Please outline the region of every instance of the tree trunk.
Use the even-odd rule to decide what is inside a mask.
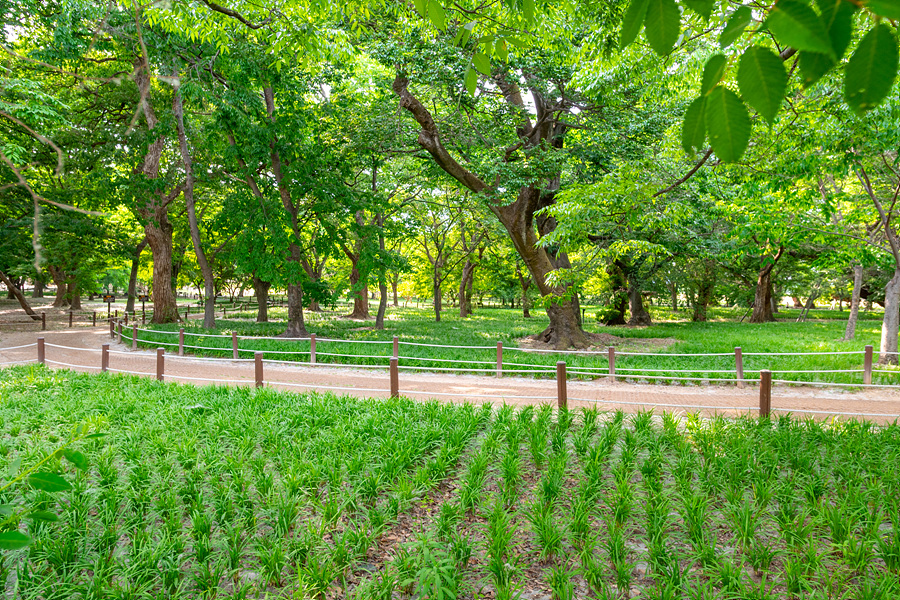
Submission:
[[[346,317],[353,319],[366,319],[370,318],[369,309],[368,289],[366,284],[360,284],[361,279],[361,275],[357,264],[359,259],[351,259],[352,265],[350,276],[351,292],[354,304],[352,312]]]
[[[398,300],[398,285],[399,275],[400,274],[396,273],[392,275],[391,284],[393,300],[393,307],[399,307]]]
[[[671,300],[671,304],[673,312],[678,312],[678,300],[677,293],[678,289],[676,284],[673,283],[669,285],[669,287]]]
[[[296,338],[309,336],[305,327],[303,311],[303,296],[301,284],[288,284],[287,288],[288,308],[288,318],[287,329],[280,337]]]
[[[32,298],[44,298],[45,281],[39,277],[34,279],[34,286],[32,294]]]
[[[770,264],[761,269],[758,277],[752,313],[749,322],[752,323],[763,323],[775,321],[772,311],[771,298],[771,276],[774,264]]]
[[[388,299],[388,287],[386,282],[383,278],[379,283],[379,304],[376,317],[375,328],[379,330],[384,329],[384,319],[386,311]]]
[[[885,289],[884,313],[881,336],[879,364],[898,364],[898,331],[900,331],[900,267],[896,267],[892,278],[888,282]]]
[[[140,257],[147,244],[146,236],[136,247],[132,259],[128,287],[126,308],[125,312],[134,312],[136,290],[136,283],[139,267]]]
[[[31,316],[33,320],[40,320],[40,316],[38,316],[30,306],[21,290],[0,270],[0,280],[7,286],[8,290],[18,301],[20,305],[27,315]]]
[[[182,98],[178,83],[176,83],[173,99],[173,111],[176,123],[176,130],[182,161],[185,171],[185,186],[183,191],[188,218],[192,243],[200,270],[204,281],[205,295],[203,328],[210,329],[215,328],[214,277],[206,255],[201,243],[199,227],[197,218],[193,193],[194,189],[194,176],[190,151],[188,147],[184,123]]]
[[[441,282],[439,274],[439,270],[437,266],[435,266],[433,278],[433,304],[435,316],[435,322],[440,322],[440,314],[442,309]]]
[[[53,282],[56,289],[54,301],[52,305],[55,308],[61,308],[68,305],[67,290],[67,284],[63,271],[51,265],[48,268]]]
[[[66,288],[66,293],[69,303],[70,310],[81,310],[82,306],[81,307],[80,287],[76,275],[69,275]]]
[[[471,296],[471,292],[474,279],[474,272],[477,265],[468,258],[463,267],[460,279],[459,294],[459,305],[460,317],[465,318],[472,314]]]
[[[256,322],[268,322],[267,306],[268,300],[268,293],[272,283],[263,281],[254,275],[253,282],[254,293],[257,299],[258,311]]]
[[[712,300],[715,288],[715,269],[707,269],[698,286],[696,299],[693,304],[692,322],[706,322],[708,318],[708,307]]]
[[[845,341],[854,340],[860,301],[860,294],[862,282],[862,265],[856,265],[853,267],[854,277],[854,281],[850,307],[850,312],[843,339]]]
[[[627,324],[630,326],[647,326],[652,325],[652,319],[650,314],[644,306],[643,301],[642,291],[639,285],[632,282],[628,290],[629,306],[631,315]]]
[[[172,262],[173,242],[173,228],[165,213],[161,213],[161,218],[157,225],[149,221],[144,228],[153,257],[153,288],[152,292],[153,310],[152,323],[158,324],[178,322],[179,318],[175,295],[172,284],[173,266]]]

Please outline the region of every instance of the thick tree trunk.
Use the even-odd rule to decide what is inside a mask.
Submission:
[[[257,299],[258,311],[256,322],[268,322],[267,306],[268,302],[268,293],[272,283],[263,281],[254,275],[253,282],[254,293]]]
[[[32,298],[44,298],[45,281],[41,278],[34,278],[34,287],[32,293]]]
[[[863,270],[862,265],[857,265],[853,266],[854,280],[850,306],[850,312],[847,323],[843,340],[848,341],[854,339],[858,315],[860,300],[860,294],[862,283],[862,275]]]
[[[303,296],[301,284],[288,284],[287,288],[288,308],[288,317],[287,330],[279,337],[287,337],[292,338],[309,336],[305,326],[303,311]]]
[[[399,306],[398,299],[398,292],[399,274],[395,273],[391,279],[392,297],[393,301],[392,304],[395,308]]]
[[[179,90],[179,86],[176,82],[173,100],[173,111],[176,123],[176,130],[182,161],[185,171],[186,178],[183,192],[188,216],[191,239],[197,260],[204,282],[205,295],[203,328],[210,329],[215,327],[215,300],[214,277],[201,242],[194,197],[194,176],[190,151],[188,147],[184,123],[182,96]]]
[[[69,301],[69,306],[71,310],[82,310],[80,288],[76,275],[70,275],[67,282],[66,291],[66,295]]]
[[[61,308],[69,305],[67,294],[67,284],[65,276],[62,270],[51,265],[48,268],[52,280],[56,289],[54,301],[52,305],[55,308]]]
[[[353,319],[370,319],[369,309],[368,288],[366,284],[360,284],[361,278],[361,274],[357,265],[358,260],[351,259],[353,263],[349,279],[351,286],[351,294],[354,304],[352,312],[346,317]]]
[[[460,317],[465,318],[472,314],[471,294],[474,278],[474,272],[477,265],[468,258],[463,267],[460,279],[459,294],[459,305]]]
[[[775,321],[772,311],[771,298],[771,276],[774,265],[768,265],[760,270],[757,283],[752,313],[749,322],[752,323],[763,323]]]
[[[610,281],[612,290],[612,301],[611,303],[612,315],[604,320],[604,324],[610,326],[626,324],[625,315],[628,305],[627,282],[621,265],[617,262],[609,266],[607,272],[610,277]]]
[[[898,331],[900,331],[900,267],[896,267],[892,277],[888,282],[885,288],[884,314],[881,335],[879,364],[898,364]]]
[[[136,247],[132,257],[127,294],[126,312],[134,312],[136,290],[136,283],[139,267],[140,257],[147,244],[146,236]]]
[[[34,320],[40,320],[40,318],[31,307],[21,290],[8,278],[6,274],[0,271],[0,280],[6,285],[9,292],[13,295],[27,315],[31,317]]]
[[[673,283],[668,286],[669,288],[671,300],[671,304],[673,312],[678,312],[678,298],[677,293],[678,289],[676,284]]]
[[[435,322],[440,322],[442,306],[442,300],[441,281],[439,275],[439,271],[436,266],[433,278],[433,304],[435,316]]]
[[[652,319],[650,314],[646,309],[643,302],[642,289],[636,283],[632,283],[629,287],[628,291],[629,305],[631,315],[627,324],[630,326],[647,326],[652,325]]]
[[[172,282],[173,268],[172,262],[173,242],[173,227],[165,214],[161,213],[161,218],[157,225],[149,221],[144,228],[153,257],[153,288],[152,292],[153,310],[152,322],[156,324],[171,323],[179,320],[175,295]]]
[[[384,319],[386,311],[388,299],[388,287],[386,282],[383,280],[379,282],[379,304],[374,328],[379,330],[384,329]]]

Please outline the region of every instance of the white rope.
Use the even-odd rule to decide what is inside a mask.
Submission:
[[[138,372],[126,370],[122,370],[109,368],[106,371],[116,373],[129,374],[143,376],[149,376],[155,378],[156,373]]]
[[[418,357],[402,356],[402,355],[397,358],[404,360],[428,361],[439,362],[459,363],[464,364],[481,364],[496,365],[496,361],[463,360],[457,359],[446,359],[430,358]],[[535,366],[543,366],[541,365],[533,365]],[[531,365],[525,365],[528,366],[533,366]]]
[[[687,353],[650,353],[628,352],[620,352],[616,351],[616,356],[642,356],[665,357],[695,357],[718,356],[725,356],[732,357],[736,355],[733,352],[727,353],[699,353],[695,354]]]
[[[20,349],[33,347],[37,346],[37,343],[31,343],[29,344],[28,344],[17,346],[0,348],[0,352]]]
[[[715,373],[735,373],[735,369],[722,370],[704,369],[679,369],[657,368],[629,368],[616,366],[616,371],[657,372],[688,373],[698,372]],[[576,369],[580,367],[572,367]]]
[[[569,400],[608,404],[642,406],[648,406],[672,408],[697,409],[713,410],[746,411],[752,411],[757,410],[757,407],[747,407],[692,405],[684,405],[663,403],[645,402],[633,402],[610,400],[594,399],[574,398],[570,397]]]
[[[100,367],[93,366],[79,365],[45,359],[46,363],[54,364],[68,367],[73,368],[96,369],[100,369]]]
[[[165,358],[169,359],[195,361],[215,361],[238,362],[255,362],[255,358],[249,359],[242,359],[210,357],[182,356],[174,354],[167,354]]]
[[[398,369],[403,370],[433,371],[444,372],[459,372],[463,371],[468,372],[495,372],[496,369],[473,368],[457,367],[433,367],[411,366],[404,366],[398,365]]]
[[[813,385],[836,386],[850,387],[873,388],[889,388],[900,389],[900,385],[896,384],[874,384],[852,383],[822,382],[813,382],[784,380],[777,380],[773,379],[771,383],[778,383],[796,385]]]
[[[12,361],[0,362],[0,366],[7,365],[13,365],[26,364],[30,363],[37,362],[37,359],[29,359],[31,360],[17,361]]]
[[[45,343],[46,347],[58,348],[63,349],[79,351],[97,352],[101,352],[101,349],[85,348],[74,347]]]
[[[835,351],[831,352],[825,351],[820,352],[787,353],[769,352],[756,353],[750,352],[744,352],[742,356],[795,356],[800,357],[804,356],[827,355],[847,355],[864,354],[864,351]]]
[[[540,349],[534,348],[508,347],[504,346],[504,350],[516,351],[525,353],[548,354],[564,354],[587,355],[607,355],[608,351],[567,350]]]
[[[392,357],[385,355],[363,355],[345,354],[335,353],[317,352],[317,356],[324,356],[345,357],[358,358],[381,359],[388,359]]]
[[[209,382],[228,383],[254,383],[255,380],[251,379],[242,380],[224,379],[216,379],[192,377],[167,373],[163,376],[168,379],[178,379]]]
[[[555,369],[551,368],[544,369],[535,369],[531,370],[527,369],[505,369],[501,371],[504,373],[516,373],[539,374],[555,374]]]
[[[900,375],[900,370],[872,370],[872,373],[879,374],[887,374]]]
[[[352,344],[358,343],[367,344],[391,344],[394,342],[391,340],[344,340],[340,339],[320,338],[317,337],[317,342],[349,343]]]
[[[399,345],[405,345],[421,347],[449,348],[470,349],[474,349],[491,350],[496,349],[496,346],[462,346],[444,345],[424,343],[418,343],[402,341],[398,341]],[[385,342],[389,344],[393,342]]]
[[[733,382],[737,379],[723,378],[689,377],[669,376],[661,376],[639,375],[630,376],[626,374],[624,375],[611,375],[607,374],[597,374],[601,377],[618,377],[623,379],[640,380],[644,379],[651,380],[659,379],[670,380],[698,381],[717,382]],[[744,381],[748,383],[753,383],[753,381]],[[589,374],[587,373],[576,373],[579,374]]]
[[[372,392],[389,393],[389,390],[383,389],[346,387],[328,386],[324,386],[313,384],[304,384],[283,382],[271,381],[265,381],[265,385],[282,385],[294,387],[300,387],[305,388],[348,391],[359,391]]]
[[[435,396],[448,396],[474,398],[488,398],[511,399],[528,399],[551,400],[556,400],[556,396],[526,396],[504,395],[474,394],[442,392],[411,390],[399,390],[399,394],[415,394]]]
[[[771,411],[790,412],[790,413],[797,412],[816,414],[838,415],[845,416],[867,416],[890,417],[898,418],[900,415],[889,414],[885,413],[869,413],[847,412],[821,411],[802,409],[791,409],[775,407],[771,407]]]
[[[137,328],[138,331],[148,332],[157,334],[178,335],[179,332],[174,332],[159,330],[147,329],[141,328]],[[203,335],[201,334],[188,334],[186,331],[185,335]],[[219,337],[218,335],[213,337]]]

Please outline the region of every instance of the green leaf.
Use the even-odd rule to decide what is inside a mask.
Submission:
[[[57,492],[71,489],[70,484],[64,479],[55,473],[45,472],[31,474],[28,478],[28,483],[34,488],[49,492]]]
[[[724,162],[733,162],[739,159],[748,146],[751,130],[751,123],[746,107],[737,95],[720,84],[707,96],[705,105],[706,127],[711,145],[717,156]]]
[[[845,70],[844,93],[847,104],[858,114],[862,114],[878,105],[890,91],[897,72],[898,62],[898,44],[891,28],[884,23],[880,23],[867,33],[850,58]]]
[[[105,432],[98,432],[91,434],[87,435],[84,439],[98,439],[106,436],[108,434]]]
[[[864,0],[863,5],[873,13],[877,15],[896,20],[900,20],[900,0]]]
[[[682,136],[681,138],[682,146],[686,152],[691,152],[694,148],[698,149],[702,148],[706,137],[705,110],[705,104],[706,98],[702,96],[693,101],[688,108],[685,114],[682,130]]]
[[[817,52],[833,56],[834,50],[829,36],[821,19],[811,7],[799,0],[779,0],[771,10],[766,21],[768,27],[782,45],[789,46],[801,51]]]
[[[535,8],[534,5],[534,0],[523,0],[523,5],[522,3],[524,17],[529,23],[534,21]]]
[[[502,61],[506,62],[508,59],[508,48],[505,40],[500,39],[495,42],[495,53]]]
[[[17,531],[0,532],[0,550],[16,550],[27,546],[32,543],[32,537]]]
[[[770,49],[762,46],[753,46],[745,51],[740,60],[737,77],[738,84],[744,101],[758,111],[771,125],[783,101],[788,80],[788,76],[781,58]]]
[[[714,88],[721,80],[727,64],[727,58],[722,54],[717,54],[710,57],[705,64],[703,71],[700,95],[704,95]]]
[[[620,35],[620,49],[623,49],[632,43],[639,33],[644,21],[649,3],[649,0],[631,0],[624,17]]]
[[[482,53],[478,53],[473,56],[472,62],[476,69],[485,75],[490,77],[491,69],[490,60],[486,54]]]
[[[645,35],[652,49],[659,55],[667,55],[672,49],[678,38],[680,30],[680,12],[674,0],[648,0],[647,11],[645,22]]]
[[[715,2],[714,0],[683,0],[683,3],[689,8],[701,16],[708,20],[710,18]]]
[[[427,7],[428,16],[437,29],[442,30],[445,28],[445,21],[446,19],[444,10],[439,1],[433,0],[429,0]]]
[[[417,11],[423,17],[427,17],[427,8],[428,0],[413,0],[414,7]]]
[[[465,85],[470,95],[474,96],[476,91],[477,81],[477,73],[474,69],[470,68],[466,71],[465,80]]]
[[[33,519],[54,522],[58,521],[59,517],[55,514],[51,512],[47,511],[39,510],[29,512],[28,516]]]
[[[89,467],[89,463],[85,455],[80,452],[66,448],[63,452],[63,456],[80,470],[85,470]]]
[[[9,516],[13,511],[14,506],[9,504],[2,504],[4,505],[0,505],[0,515],[5,516]]]
[[[803,86],[808,87],[816,82],[835,66],[835,61],[827,55],[819,53],[801,52],[799,58],[799,64]]]
[[[741,36],[744,30],[752,21],[752,11],[747,6],[740,6],[732,15],[727,22],[725,27],[719,38],[720,47],[724,49],[729,46]]]
[[[857,7],[848,0],[818,0],[822,20],[828,32],[836,58],[841,58],[852,40],[853,24],[852,18]]]

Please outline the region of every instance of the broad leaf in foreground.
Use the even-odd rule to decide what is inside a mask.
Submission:
[[[682,146],[686,152],[690,152],[694,149],[698,149],[702,148],[706,136],[705,107],[706,98],[702,96],[693,101],[685,113],[681,138]]]
[[[896,75],[898,64],[898,47],[896,38],[888,25],[882,23],[875,26],[863,39],[851,57],[846,67],[844,85],[844,95],[847,103],[857,114],[862,114],[876,106],[889,93]]]
[[[680,27],[681,14],[674,0],[649,0],[645,25],[645,34],[648,42],[655,52],[660,55],[666,55],[671,51],[678,38]]]
[[[809,5],[797,0],[780,0],[771,10],[766,21],[768,27],[782,45],[790,46],[798,50],[823,53],[831,56],[835,54],[830,38],[821,19]]]
[[[761,46],[753,46],[745,51],[741,58],[737,77],[740,90],[744,100],[758,111],[768,122],[772,124],[783,100],[788,80],[788,76],[782,60],[771,49]]]
[[[733,162],[739,159],[747,147],[751,131],[751,123],[747,109],[737,94],[719,84],[707,97],[705,105],[706,127],[712,147],[716,155],[724,162]]]

